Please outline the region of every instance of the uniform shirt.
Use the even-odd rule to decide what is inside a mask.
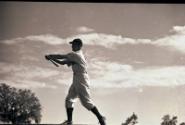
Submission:
[[[89,81],[89,78],[87,72],[87,63],[82,51],[83,50],[78,50],[80,51],[72,52],[68,53],[67,56],[68,60],[71,61],[75,62],[76,63],[72,65],[72,69],[74,74],[73,79],[73,83],[82,83],[88,85]]]

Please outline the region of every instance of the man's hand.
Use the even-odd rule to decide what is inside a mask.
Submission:
[[[53,61],[50,55],[45,55],[45,59],[52,62],[56,67],[60,67],[59,66],[54,60]]]
[[[45,55],[46,60],[50,60],[51,59],[50,55]]]
[[[67,63],[67,65],[69,68],[72,64],[73,63]]]

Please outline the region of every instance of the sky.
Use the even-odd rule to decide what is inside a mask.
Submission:
[[[138,116],[138,125],[159,125],[163,115],[168,114],[172,116],[177,115],[179,123],[185,119],[184,107],[185,103],[184,91],[185,87],[185,4],[143,4],[113,3],[90,3],[38,2],[0,2],[0,16],[1,20],[0,27],[0,83],[5,83],[18,88],[23,88],[30,89],[35,92],[39,99],[43,108],[42,113],[42,123],[61,123],[66,117],[64,103],[65,97],[72,82],[72,70],[66,66],[56,67],[51,63],[44,59],[44,55],[49,54],[65,54],[71,51],[71,47],[68,42],[75,38],[82,38],[84,45],[83,50],[88,62],[88,71],[91,81],[90,85],[92,98],[94,102],[101,112],[107,119],[107,124],[112,125],[118,125],[124,122],[134,111]],[[75,104],[74,117],[74,123],[83,123],[96,124],[97,120],[95,116],[84,108],[79,101]]]

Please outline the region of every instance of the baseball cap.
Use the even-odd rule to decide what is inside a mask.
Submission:
[[[76,39],[75,39],[72,41],[68,43],[72,44],[77,44],[81,46],[83,45],[82,40],[78,38]]]

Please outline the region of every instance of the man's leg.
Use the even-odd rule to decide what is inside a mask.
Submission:
[[[73,108],[67,108],[66,106],[67,119],[68,122],[72,122],[72,120]]]
[[[99,112],[96,106],[95,107],[90,97],[90,92],[89,88],[85,86],[81,86],[80,89],[79,97],[81,102],[84,107],[92,112],[94,113],[92,114],[95,114],[99,121],[101,125],[106,125],[105,121],[105,117],[102,116]]]
[[[72,117],[73,113],[73,109],[75,100],[77,96],[77,94],[75,89],[73,85],[72,85],[69,90],[68,94],[65,101],[65,104],[67,116],[67,121],[68,123],[72,123],[73,119]]]
[[[96,116],[98,119],[101,125],[106,125],[105,121],[105,117],[100,114],[96,106],[94,106],[91,110]]]
[[[103,117],[98,110],[96,106],[95,106],[90,110],[98,117],[96,118],[101,119]]]

